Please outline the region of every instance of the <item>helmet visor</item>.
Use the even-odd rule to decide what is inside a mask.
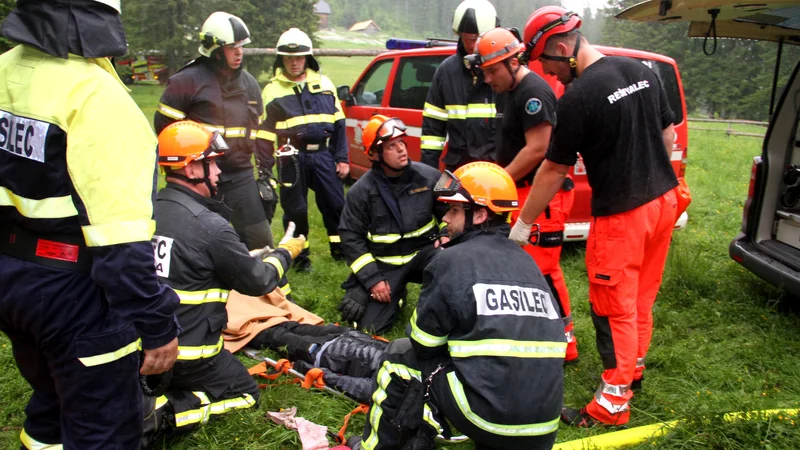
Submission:
[[[197,160],[219,156],[229,149],[227,144],[219,132],[214,131],[210,141],[209,146],[202,154]]]
[[[405,124],[400,119],[392,118],[383,123],[378,129],[376,133],[376,141],[375,145],[381,145],[386,142],[387,142],[393,138],[404,135],[407,129]]]
[[[435,185],[433,191],[435,196],[441,201],[473,202],[472,198],[466,190],[462,186],[461,182],[453,173],[446,169]]]

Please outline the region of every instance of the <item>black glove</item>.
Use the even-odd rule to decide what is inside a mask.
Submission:
[[[337,309],[342,312],[342,321],[355,322],[361,319],[365,311],[369,299],[366,293],[363,289],[349,289],[346,293]]]
[[[260,171],[259,176],[256,182],[262,202],[266,217],[269,222],[271,222],[278,202],[277,185],[276,181],[270,172]]]

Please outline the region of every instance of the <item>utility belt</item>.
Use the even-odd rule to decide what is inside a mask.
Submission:
[[[530,244],[536,246],[543,248],[551,248],[563,246],[563,237],[564,231],[563,229],[558,231],[544,232],[539,231],[539,224],[533,223],[531,230],[531,234],[529,240]]]
[[[92,267],[92,258],[81,235],[76,236],[70,235],[43,233],[35,233],[16,225],[4,224],[0,226],[0,253],[15,258],[50,267],[80,272],[90,272]]]
[[[292,144],[298,151],[302,152],[311,153],[319,151],[328,149],[329,139],[324,140],[319,142],[305,142],[301,140],[293,141],[292,140]]]

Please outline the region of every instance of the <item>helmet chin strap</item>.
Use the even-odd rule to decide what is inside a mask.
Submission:
[[[520,65],[519,64],[515,70],[511,70],[510,59],[507,59],[503,61],[505,65],[512,77],[512,81],[511,85],[508,90],[510,91],[514,89],[516,87],[517,83],[516,77],[518,72],[522,66]]]
[[[582,39],[582,35],[580,31],[576,31],[577,37],[574,47],[573,54],[570,56],[555,56],[542,54],[542,58],[550,60],[555,61],[567,62],[570,67],[571,75],[573,79],[578,77],[577,73],[578,59],[578,54],[580,47]]]
[[[210,164],[208,159],[202,160],[204,172],[204,176],[202,179],[194,178],[190,178],[183,174],[171,171],[165,176],[176,178],[182,180],[191,184],[197,185],[205,183],[205,184],[209,191],[210,197],[214,197],[218,194],[218,189],[211,184],[210,179]]]

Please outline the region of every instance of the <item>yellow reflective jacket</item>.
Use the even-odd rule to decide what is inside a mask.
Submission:
[[[85,58],[70,54],[67,59],[56,58],[26,45],[20,45],[0,56],[0,226],[16,225],[46,237],[52,234],[82,236],[88,251],[93,255],[92,278],[104,291],[113,310],[135,324],[146,348],[161,347],[177,335],[173,312],[177,304],[177,295],[157,282],[150,240],[154,232],[153,207],[156,167],[156,139],[141,111],[126,91],[107,58]]]

